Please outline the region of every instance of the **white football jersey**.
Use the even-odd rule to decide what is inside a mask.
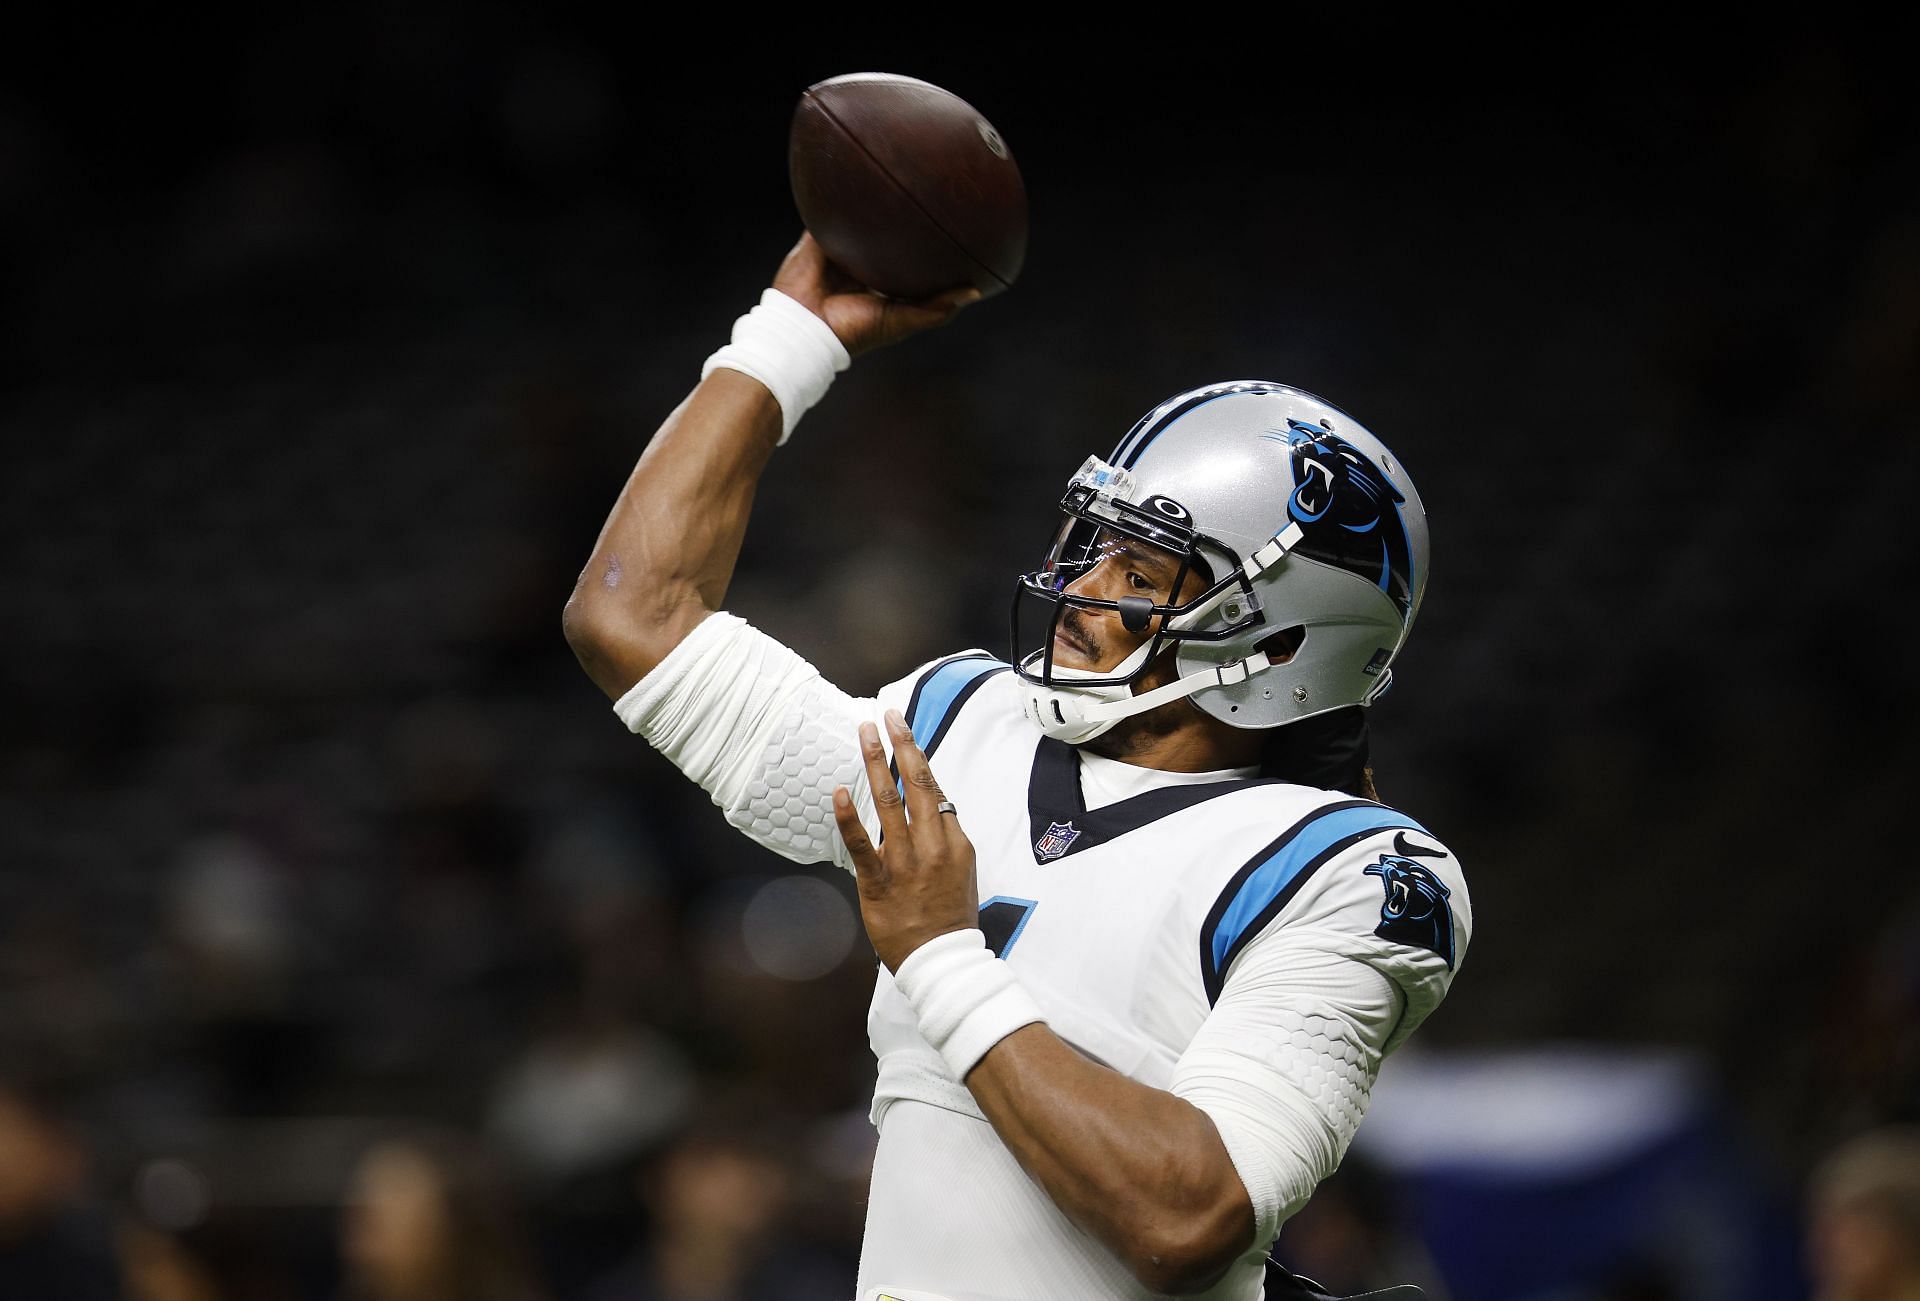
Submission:
[[[902,710],[976,852],[981,930],[1044,1011],[1051,1030],[1092,1058],[1149,1086],[1168,1089],[1250,945],[1280,941],[1362,962],[1389,976],[1403,999],[1375,1052],[1335,1042],[1335,1052],[1357,1058],[1347,1079],[1327,1072],[1323,1102],[1360,1116],[1379,1056],[1397,1046],[1442,999],[1471,932],[1466,886],[1453,857],[1420,823],[1380,804],[1267,778],[1164,784],[1102,807],[1087,808],[1077,749],[1045,737],[1024,716],[1009,666],[978,650],[936,662],[881,691],[880,704]],[[921,1035],[914,1012],[882,967],[868,1017],[878,1076],[872,1116],[881,1130],[859,1294],[974,1301],[1045,1297],[1149,1297],[1112,1255],[1066,1220],[998,1142],[967,1091]],[[1206,1296],[1247,1299],[1260,1296],[1260,1243]],[[1274,1039],[1282,1048],[1329,1035],[1309,1010]]]
[[[617,713],[707,791],[744,835],[794,860],[850,862],[828,809],[833,787],[848,786],[871,835],[877,828],[853,733],[891,706],[903,712],[975,849],[982,933],[1065,1042],[1116,1071],[1185,1099],[1212,1119],[1255,1208],[1249,1249],[1205,1296],[1213,1301],[1257,1301],[1263,1256],[1280,1224],[1339,1162],[1362,1116],[1380,1063],[1443,998],[1472,931],[1465,881],[1444,846],[1413,819],[1376,803],[1260,777],[1166,773],[1087,756],[1045,736],[1024,716],[1012,670],[983,651],[933,662],[867,700],[847,697],[792,651],[730,615],[714,614],[614,706]],[[878,1074],[872,1116],[880,1130],[860,1270],[860,1301],[1023,1301],[1153,1297],[1105,1246],[1071,1222],[1023,1171],[921,1031],[914,1011],[882,967],[867,1018]]]

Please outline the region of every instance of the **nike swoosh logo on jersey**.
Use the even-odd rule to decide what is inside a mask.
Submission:
[[[1396,832],[1393,843],[1395,853],[1403,857],[1446,857],[1446,851],[1440,848],[1418,845],[1408,841],[1404,832]]]

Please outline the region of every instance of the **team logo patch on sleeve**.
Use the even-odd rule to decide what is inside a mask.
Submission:
[[[1365,874],[1381,877],[1385,894],[1375,935],[1399,944],[1427,949],[1442,957],[1450,970],[1455,962],[1449,887],[1427,868],[1401,855],[1383,854],[1378,863],[1364,869]]]
[[[1038,862],[1047,862],[1064,855],[1081,833],[1069,821],[1064,823],[1056,822],[1050,824],[1048,828],[1035,843],[1034,850]]]

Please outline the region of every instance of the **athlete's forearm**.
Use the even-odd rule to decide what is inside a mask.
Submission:
[[[965,1083],[1009,1150],[1067,1216],[1110,1248],[1145,1286],[1177,1295],[1210,1287],[1252,1243],[1255,1227],[1253,1206],[1211,1119],[1180,1097],[1139,1083],[1083,1057],[1044,1025],[1033,1023],[999,1041],[968,1074]]]
[[[776,446],[853,356],[943,323],[981,294],[969,286],[913,303],[881,297],[834,269],[812,236],[804,233],[782,264],[760,306],[737,322],[731,345],[708,359],[709,375],[661,427],[627,483],[567,604],[564,625],[569,642],[594,682],[616,701],[721,603],[735,566],[759,476]]]
[[[564,620],[567,638],[587,673],[611,698],[618,699],[724,599],[740,550],[758,481],[782,432],[780,407],[763,383],[731,369],[716,369],[662,424],[623,488],[567,603]]]

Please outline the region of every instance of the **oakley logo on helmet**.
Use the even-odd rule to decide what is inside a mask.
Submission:
[[[1265,436],[1286,441],[1290,452],[1295,486],[1288,503],[1289,516],[1302,526],[1306,541],[1298,549],[1301,555],[1350,571],[1377,585],[1404,614],[1410,607],[1413,589],[1411,545],[1397,507],[1406,500],[1374,463],[1343,438],[1327,429],[1289,418],[1284,435],[1277,430]]]
[[[1144,507],[1171,520],[1183,523],[1190,522],[1191,516],[1184,506],[1165,496],[1155,495],[1149,497],[1142,503]]]

